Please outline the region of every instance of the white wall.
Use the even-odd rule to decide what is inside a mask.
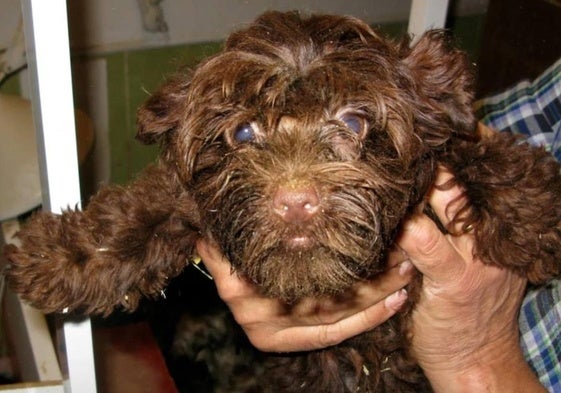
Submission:
[[[231,30],[250,21],[258,14],[269,9],[287,10],[294,9],[309,11],[355,15],[371,23],[407,20],[411,1],[407,0],[224,0],[162,0],[161,5],[165,21],[168,26],[168,32],[155,34],[144,31],[138,0],[68,0],[72,45],[77,48],[106,52],[116,50],[150,46],[210,41],[223,39]],[[0,48],[5,48],[9,43],[18,21],[19,9],[19,0],[0,0]],[[461,15],[485,11],[488,0],[456,0],[456,9]]]
[[[168,32],[156,34],[143,31],[141,17],[137,0],[101,0],[96,2],[90,1],[80,1],[68,2],[71,19],[71,33],[74,37],[72,43],[75,48],[86,48],[96,50],[117,50],[126,47],[133,47],[200,42],[221,40],[232,30],[254,19],[256,15],[270,9],[285,10],[299,9],[305,11],[352,14],[371,22],[380,21],[403,20],[407,18],[411,0],[353,0],[309,0],[305,1],[291,0],[164,0],[161,4],[163,15],[168,26]]]

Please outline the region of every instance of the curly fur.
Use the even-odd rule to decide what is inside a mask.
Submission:
[[[538,285],[560,274],[561,246],[561,178],[556,161],[541,149],[532,148],[505,133],[483,138],[478,133],[471,108],[473,77],[467,56],[453,47],[445,31],[427,31],[416,44],[389,41],[355,18],[270,12],[228,38],[223,51],[200,64],[192,73],[175,76],[148,100],[138,111],[138,139],[146,143],[161,143],[160,161],[125,188],[109,186],[94,197],[84,211],[65,211],[60,217],[39,212],[19,235],[23,246],[5,249],[11,263],[6,273],[12,287],[34,305],[50,313],[67,308],[88,313],[109,313],[116,307],[133,310],[141,296],[157,296],[171,278],[180,272],[192,254],[195,240],[203,236],[217,241],[237,273],[254,282],[267,294],[293,304],[305,296],[344,296],[357,281],[370,279],[384,269],[386,251],[391,247],[403,219],[415,211],[432,185],[438,165],[450,169],[470,200],[455,219],[474,231],[477,247],[474,253],[484,261],[514,270]],[[378,328],[333,348],[302,354],[275,356],[266,361],[268,372],[264,386],[277,391],[382,392],[430,392],[430,386],[408,351],[407,324],[409,313],[405,312]],[[320,211],[307,220],[282,220],[273,209],[275,194],[301,188],[317,197]],[[237,135],[240,125],[250,132],[249,140]],[[413,307],[418,281],[410,289]]]

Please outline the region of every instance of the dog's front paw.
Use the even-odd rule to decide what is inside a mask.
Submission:
[[[119,289],[128,287],[120,285],[119,268],[114,259],[92,241],[93,232],[79,223],[83,218],[81,212],[69,211],[61,215],[42,213],[35,214],[17,235],[19,242],[18,246],[12,244],[5,246],[4,253],[8,262],[4,273],[10,288],[33,306],[46,313],[76,311],[89,314],[108,314],[118,305],[135,307],[139,297],[135,292],[125,293]]]

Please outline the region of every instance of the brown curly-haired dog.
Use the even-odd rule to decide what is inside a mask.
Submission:
[[[436,168],[441,165],[452,171],[472,204],[455,217],[476,236],[476,255],[489,263],[506,266],[529,278],[531,283],[542,283],[560,273],[561,249],[561,178],[558,164],[543,150],[531,148],[506,133],[480,138],[471,109],[473,77],[465,55],[452,47],[443,31],[430,31],[414,43],[389,41],[355,18],[334,16],[301,17],[296,13],[265,13],[250,26],[230,36],[223,51],[203,62],[190,74],[177,76],[151,97],[139,111],[138,138],[145,143],[161,143],[161,160],[128,186],[103,188],[83,211],[66,211],[60,216],[38,213],[20,234],[22,247],[6,249],[11,264],[6,273],[12,287],[35,306],[49,313],[67,309],[108,314],[116,307],[134,309],[142,296],[158,296],[166,283],[184,269],[200,236],[215,240],[230,261],[235,271],[258,285],[267,294],[293,304],[305,296],[339,296],[348,292],[357,281],[370,279],[385,269],[385,257],[405,217],[415,211],[433,182]],[[408,352],[406,312],[371,332],[326,350],[275,358],[276,365],[269,370],[274,382],[265,381],[263,390],[323,392],[430,392],[429,384]]]

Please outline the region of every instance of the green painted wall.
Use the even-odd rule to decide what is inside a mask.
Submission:
[[[145,146],[138,142],[134,138],[136,131],[136,110],[144,101],[165,79],[169,75],[184,67],[192,67],[202,59],[218,51],[221,46],[217,43],[151,49],[139,51],[121,52],[107,56],[109,124],[111,167],[111,182],[123,183],[128,180],[154,159],[157,154],[157,146]]]

